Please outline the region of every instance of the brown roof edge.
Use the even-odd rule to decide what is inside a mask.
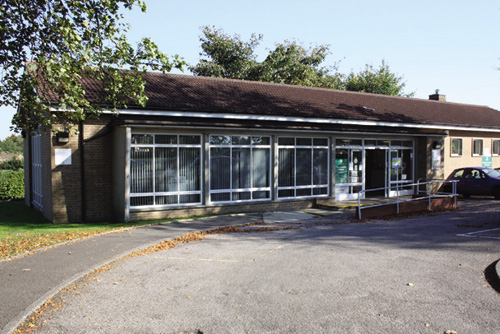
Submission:
[[[144,77],[146,84],[146,94],[149,99],[145,108],[130,104],[127,109],[170,111],[239,114],[258,116],[271,116],[331,119],[388,122],[406,124],[438,125],[500,129],[500,111],[488,107],[450,102],[445,102],[396,96],[392,96],[330,89],[263,82],[186,75],[154,72],[147,72]],[[85,77],[82,81],[90,102],[104,106],[102,87],[92,78]]]

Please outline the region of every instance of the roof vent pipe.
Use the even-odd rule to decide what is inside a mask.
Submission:
[[[446,102],[446,95],[440,94],[439,93],[439,89],[436,89],[435,92],[435,94],[429,95],[429,100],[434,100],[439,101]]]

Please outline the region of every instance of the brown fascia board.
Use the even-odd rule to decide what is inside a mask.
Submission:
[[[324,132],[325,134],[334,133],[361,133],[388,134],[390,133],[402,135],[443,135],[446,131],[434,129],[430,131],[424,129],[375,126],[347,125],[340,125],[324,124],[301,122],[267,121],[257,122],[250,120],[233,120],[211,119],[201,119],[190,117],[144,117],[136,116],[120,116],[112,120],[110,125],[115,126],[128,126],[132,127],[136,126],[151,127],[206,128],[204,129],[225,128],[259,130],[268,131],[266,130],[301,131],[313,131]]]
[[[486,130],[499,130],[500,127],[490,126],[482,126],[465,124],[449,123],[423,122],[380,120],[371,118],[369,119],[361,119],[353,117],[340,118],[330,118],[330,119],[344,121],[376,122],[406,125],[405,128],[409,125],[410,133],[417,133],[420,126],[430,126],[434,127],[439,126],[443,127],[443,131],[450,127],[459,127],[465,129],[470,128],[474,130],[480,128]],[[125,117],[125,118],[133,116],[145,118],[155,118],[159,121],[158,116],[151,116],[146,113],[152,111],[181,112],[188,112],[191,114],[201,113],[210,115],[213,114],[246,115],[248,115],[242,112],[227,112],[223,110],[211,111],[202,110],[204,111],[185,109],[170,109],[130,107],[128,109],[140,111],[144,111],[144,115],[134,115],[118,114],[121,118]],[[312,127],[318,124],[313,117],[305,117],[297,116],[297,118],[303,118],[304,122],[289,121],[283,120],[278,122],[284,124],[288,124],[288,127],[293,127],[292,124],[307,124],[307,126]],[[200,121],[204,124],[222,124],[225,123],[216,117],[212,118],[204,118]],[[166,118],[173,119],[171,118],[191,119],[196,117],[190,116],[183,117],[177,116],[161,116],[165,119]],[[375,125],[371,126],[367,125],[359,125],[362,127],[367,127],[371,128],[378,127],[382,127],[388,129],[394,128],[394,126],[389,126]],[[285,115],[275,114],[277,115],[253,115],[256,116],[263,116],[290,117]],[[326,124],[327,127],[333,127],[338,126],[345,127],[349,125]],[[435,128],[429,131],[433,133],[441,131]],[[273,121],[258,120],[261,123]],[[226,122],[238,122],[238,120],[232,120]],[[255,123],[257,121],[254,120],[249,122]],[[323,118],[328,119],[328,117],[320,117]],[[311,122],[307,122],[307,120],[311,120]],[[427,132],[430,130],[422,130]],[[400,130],[404,132],[408,130]]]

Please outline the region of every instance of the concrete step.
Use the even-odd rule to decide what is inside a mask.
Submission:
[[[311,209],[306,209],[302,211],[304,212],[313,215],[323,217],[327,217],[330,219],[344,220],[348,219],[352,219],[355,217],[354,213],[356,213],[352,210],[327,210],[316,208],[309,208]]]
[[[333,211],[343,210],[357,208],[358,203],[356,202],[358,201],[317,201],[316,206],[316,208],[324,210]]]

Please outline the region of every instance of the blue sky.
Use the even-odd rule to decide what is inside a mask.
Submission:
[[[148,7],[147,14],[136,10],[125,13],[126,19],[132,26],[129,35],[131,42],[143,37],[151,37],[166,54],[180,54],[190,65],[199,61],[201,27],[207,25],[221,28],[230,35],[239,34],[243,40],[248,40],[252,33],[263,34],[264,38],[256,52],[263,58],[276,42],[295,39],[307,46],[329,44],[331,53],[324,65],[332,65],[340,60],[340,73],[362,70],[367,63],[378,67],[384,58],[392,71],[403,77],[406,82],[406,92],[415,91],[415,98],[427,99],[437,88],[451,102],[485,105],[500,110],[500,71],[496,70],[500,65],[500,2],[491,0],[398,1],[332,0],[287,1],[263,0],[244,1],[216,0],[208,1],[196,0],[170,1],[166,0],[146,0]],[[0,108],[0,140],[8,136],[13,109]]]

